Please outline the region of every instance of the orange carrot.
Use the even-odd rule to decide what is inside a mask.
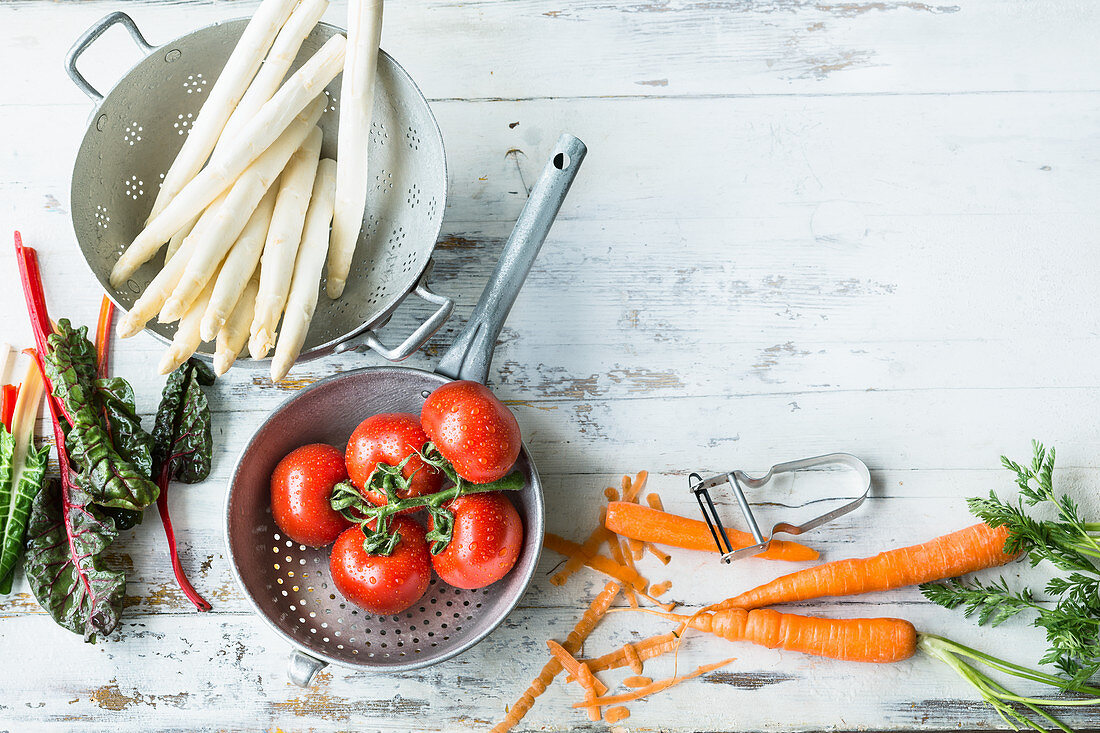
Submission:
[[[636,590],[645,588],[649,585],[647,579],[626,567],[603,555],[592,555],[582,560],[582,564],[631,586]],[[548,549],[570,557],[580,557],[585,558],[584,547],[547,531],[544,536],[544,546]]]
[[[587,665],[577,661],[572,654],[555,641],[551,640],[547,640],[546,644],[552,655],[559,660],[565,670],[578,679],[581,679],[580,668]],[[600,696],[607,692],[607,686],[593,676],[593,686]]]
[[[668,513],[629,502],[623,501],[608,503],[605,526],[614,533],[637,540],[658,543],[688,549],[716,552],[717,546],[705,522]],[[805,561],[818,559],[818,552],[798,543],[777,540],[772,542],[768,550],[756,556],[760,558],[793,561]],[[727,533],[734,548],[745,547],[755,544],[752,536],[741,531],[727,529]]]
[[[630,712],[625,706],[616,706],[608,709],[604,715],[605,719],[608,723],[614,723],[622,721],[630,716]]]
[[[746,641],[770,648],[777,648],[841,660],[880,663],[896,662],[910,657],[916,652],[917,634],[915,627],[906,620],[894,618],[833,619],[782,613],[769,609],[745,610],[738,607],[715,612],[701,611],[692,616],[664,613],[643,609],[647,613],[687,624],[691,628],[710,633],[731,641]]]
[[[643,676],[631,676],[623,679],[623,684],[628,687],[635,688],[645,687],[653,682],[652,678]]]
[[[1005,564],[1015,558],[1002,550],[1009,533],[1005,527],[993,529],[982,523],[967,528],[918,545],[887,551],[871,557],[835,561],[792,573],[709,607],[708,611],[735,608],[750,609],[828,596],[853,595],[902,587],[961,575]]]
[[[520,698],[513,705],[502,721],[491,729],[491,733],[507,733],[523,718],[533,705],[536,698],[543,693],[562,668],[561,662],[553,657],[543,668]],[[609,608],[621,587],[616,583],[608,583],[580,618],[562,646],[571,654],[576,654],[585,640]]]
[[[601,545],[611,536],[605,527],[606,509],[601,509],[597,526],[581,546],[582,553],[570,553],[567,561],[560,571],[550,578],[551,584],[558,586],[563,585],[569,577],[585,563],[586,559],[598,553]]]
[[[612,696],[598,698],[592,702],[599,705],[610,705],[626,702],[660,692],[684,681],[697,677],[733,662],[736,658],[730,658],[715,663],[701,666],[689,674],[665,679],[630,692]],[[589,702],[575,704],[573,707],[588,707]]]

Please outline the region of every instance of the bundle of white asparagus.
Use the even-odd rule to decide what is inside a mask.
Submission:
[[[154,316],[163,323],[178,322],[176,334],[159,367],[163,374],[178,368],[205,342],[213,342],[216,373],[224,375],[246,346],[253,359],[265,358],[272,350],[271,379],[283,379],[301,352],[317,302],[318,285],[327,260],[328,296],[341,298],[363,219],[367,188],[367,145],[373,101],[382,12],[382,0],[348,0],[348,39],[337,33],[292,75],[286,76],[301,46],[325,11],[330,0],[263,0],[210,92],[184,144],[168,171],[143,229],[111,270],[111,286],[118,288],[167,243],[164,265],[117,327],[123,338],[139,333]],[[327,104],[322,90],[343,70],[338,161],[321,158],[322,132],[317,124]]]

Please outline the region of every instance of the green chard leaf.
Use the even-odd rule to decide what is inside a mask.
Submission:
[[[13,488],[12,484],[13,480],[15,444],[14,437],[4,426],[0,424],[0,537],[3,537]]]
[[[159,475],[166,470],[170,477],[185,483],[196,483],[204,480],[210,472],[212,455],[212,434],[209,404],[200,386],[211,386],[216,376],[208,365],[196,359],[189,359],[184,365],[169,375],[152,431],[154,464]]]
[[[76,485],[69,490],[69,502],[65,503],[60,481],[49,481],[33,500],[28,530],[24,568],[36,599],[58,624],[76,633],[83,634],[86,641],[94,642],[97,634],[108,635],[118,625],[125,589],[125,573],[106,568],[100,555],[118,535],[113,521],[92,505],[92,497]]]
[[[32,443],[28,448],[25,464],[12,494],[6,518],[6,527],[0,552],[0,594],[10,594],[15,567],[24,541],[24,535],[34,498],[40,493],[48,462],[50,445],[46,444],[36,450]]]
[[[159,488],[141,464],[144,460],[139,441],[126,438],[125,450],[121,454],[103,422],[103,408],[108,407],[121,413],[132,404],[132,391],[122,390],[115,380],[103,380],[103,387],[97,385],[94,347],[86,336],[86,326],[74,330],[66,318],[58,322],[58,332],[49,336],[49,351],[45,357],[45,367],[53,386],[53,393],[64,405],[72,420],[67,429],[66,444],[75,469],[79,470],[85,487],[94,503],[107,507],[137,511],[154,502],[159,494]],[[140,424],[131,422],[120,428],[120,442],[135,429],[140,430]],[[124,454],[132,456],[134,460],[127,459]]]
[[[97,388],[96,399],[108,421],[113,445],[116,451],[121,457],[137,466],[146,475],[152,476],[152,459],[153,437],[142,428],[140,418],[137,413],[133,389],[127,381],[119,376],[106,379],[97,379],[95,383]]]

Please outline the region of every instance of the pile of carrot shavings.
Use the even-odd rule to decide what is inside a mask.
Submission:
[[[630,607],[638,608],[642,598],[668,613],[677,606],[675,602],[664,603],[656,599],[671,589],[672,583],[667,579],[651,584],[634,563],[648,551],[666,566],[671,557],[650,543],[621,537],[605,527],[606,506],[600,509],[595,526],[583,542],[578,543],[552,533],[545,533],[544,546],[566,558],[560,569],[549,578],[552,585],[561,586],[577,571],[586,566],[613,579],[594,600],[564,642],[546,641],[550,659],[492,733],[505,733],[518,723],[561,671],[566,671],[566,682],[579,684],[583,698],[573,707],[587,710],[590,719],[616,723],[629,717],[631,711],[620,704],[654,694],[728,664],[731,659],[700,667],[689,673],[656,681],[643,674],[645,660],[678,650],[679,633],[665,633],[629,643],[602,656],[587,659],[578,656],[583,643],[621,591]],[[644,499],[648,506],[663,511],[663,505],[657,493],[645,493],[647,474],[642,472],[635,477],[624,476],[620,487],[608,487],[603,493],[608,502],[625,501],[639,504]],[[633,673],[621,681],[627,692],[612,694],[595,673],[626,667]]]

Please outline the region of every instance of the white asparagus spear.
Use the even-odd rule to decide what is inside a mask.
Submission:
[[[285,130],[283,135],[255,160],[233,185],[210,227],[204,228],[200,241],[171,297],[166,301],[160,313],[160,322],[170,322],[178,319],[189,307],[238,237],[262,198],[286,166],[294,153],[316,128],[315,123],[320,115],[320,107],[316,103],[313,107],[315,114],[306,119],[298,118]],[[316,101],[323,106],[323,97]]]
[[[226,145],[230,144],[248,122],[271,97],[275,93],[296,57],[303,42],[323,15],[329,4],[329,0],[302,0],[281,29],[262,65],[227,122],[214,149],[214,155],[218,155]]]
[[[200,326],[200,333],[204,341],[212,341],[231,313],[258,264],[270,223],[279,186],[271,185],[266,192],[227,255],[215,282],[210,300]]]
[[[166,173],[147,221],[152,221],[180,191],[200,170],[213,150],[223,129],[245,91],[261,66],[262,60],[294,8],[297,0],[264,0],[257,9],[212,87],[185,140],[184,144]]]
[[[169,241],[164,260],[166,265],[179,249],[183,242],[193,229],[201,214],[194,218],[186,225],[177,232]]]
[[[342,294],[362,225],[369,179],[367,153],[373,106],[382,19],[383,0],[348,0],[348,41],[341,89],[338,146],[337,191],[327,269],[327,293],[330,298],[338,298]]]
[[[223,193],[205,210],[170,262],[166,263],[149,284],[126,314],[119,320],[116,331],[120,338],[129,338],[140,332],[145,326],[160,310],[178,284],[187,265],[196,250],[203,229],[211,225],[226,197]]]
[[[274,382],[286,375],[301,351],[318,300],[319,282],[329,245],[329,227],[334,211],[337,162],[331,159],[323,159],[319,164],[301,243],[296,259],[293,277],[275,353],[271,363],[271,377]]]
[[[213,288],[213,282],[206,285],[188,311],[183,314],[171,344],[164,354],[158,366],[159,374],[169,374],[183,364],[198,348],[203,343],[199,332],[200,323]]]
[[[215,372],[219,376],[223,375],[231,366],[244,348],[248,340],[255,306],[255,298],[259,285],[258,275],[254,275],[247,284],[230,316],[218,332],[216,338],[215,354],[213,359]]]
[[[131,243],[112,269],[110,281],[113,287],[119,287],[173,235],[220,194],[230,187],[246,168],[270,146],[296,118],[306,117],[314,104],[323,105],[323,99],[317,99],[324,88],[341,70],[346,42],[342,35],[336,34],[322,48],[292,75],[244,128],[236,139],[214,158],[183,188]]]
[[[261,257],[259,287],[249,341],[250,355],[255,359],[263,358],[274,344],[276,328],[290,288],[296,255],[298,251],[310,198],[317,172],[322,136],[320,128],[316,128],[292,159],[280,181],[280,188]]]

